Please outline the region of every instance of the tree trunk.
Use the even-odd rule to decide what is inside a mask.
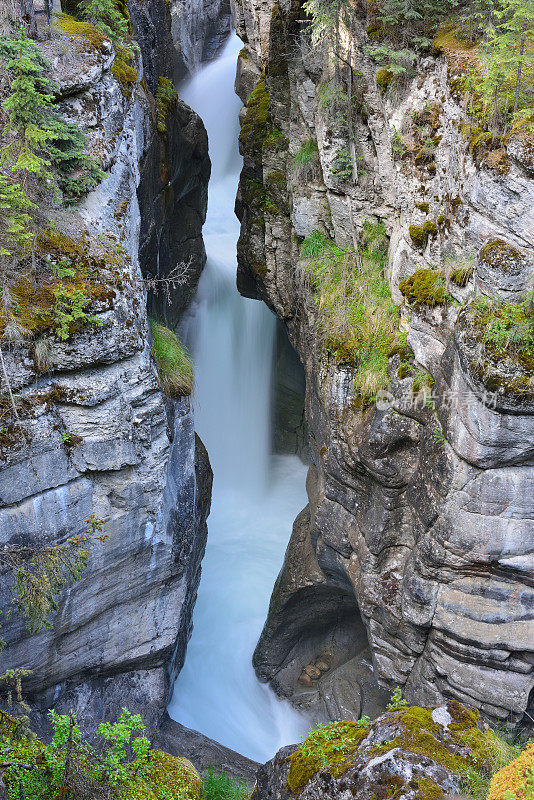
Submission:
[[[40,39],[41,37],[37,24],[33,1],[34,0],[19,0],[20,17],[26,27],[28,36],[34,39]]]
[[[515,94],[513,111],[514,115],[517,112],[519,100],[519,95],[521,82],[522,62],[524,53],[526,37],[526,33],[527,21],[525,16],[523,26],[520,48],[519,60],[517,74]]]

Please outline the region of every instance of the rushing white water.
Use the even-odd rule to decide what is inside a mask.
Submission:
[[[242,298],[236,290],[236,244],[240,226],[232,211],[241,163],[237,148],[239,103],[233,88],[239,41],[234,35],[216,61],[203,68],[182,92],[183,99],[199,113],[207,126],[212,164],[208,216],[204,231],[208,261],[200,282],[197,299],[188,332],[195,363],[195,420],[197,429],[208,450],[214,474],[214,482],[207,548],[194,616],[194,628],[183,669],[176,682],[168,713],[175,719],[260,762],[269,759],[281,745],[296,741],[308,726],[305,720],[255,678],[250,659],[265,619],[271,590],[282,562],[293,519],[305,503],[305,467],[296,456],[270,456],[270,404],[275,321],[265,304]]]

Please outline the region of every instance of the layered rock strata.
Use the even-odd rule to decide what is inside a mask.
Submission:
[[[466,119],[454,82],[455,72],[443,55],[418,58],[414,77],[398,92],[384,92],[376,80],[377,68],[369,56],[365,14],[352,5],[349,28],[339,20],[340,86],[357,100],[351,138],[318,96],[334,75],[335,61],[325,42],[312,48],[299,0],[234,4],[238,32],[245,44],[238,67],[237,88],[245,104],[240,141],[244,164],[236,208],[241,220],[238,285],[245,295],[263,298],[285,324],[306,373],[306,417],[314,459],[308,478],[309,506],[298,516],[254,661],[257,675],[295,703],[331,720],[342,707],[360,710],[362,652],[368,644],[373,676],[385,687],[400,685],[411,700],[431,706],[451,697],[476,707],[495,720],[521,720],[534,704],[534,479],[532,443],[534,430],[532,369],[509,358],[481,360],[480,333],[464,305],[476,293],[516,301],[525,297],[533,276],[534,188],[531,151],[523,139],[511,137],[504,152],[505,170],[474,160],[461,129]],[[388,277],[394,299],[402,305],[401,324],[415,358],[408,370],[394,354],[389,360],[390,388],[382,403],[363,408],[354,388],[355,368],[326,353],[320,338],[317,306],[299,252],[300,241],[318,229],[348,247],[360,238],[365,220],[384,221],[389,238]],[[447,290],[457,302],[417,307],[404,301],[398,284],[421,269],[443,268]],[[343,671],[332,669],[305,687],[298,677],[326,651]],[[316,159],[304,181],[295,172],[295,157],[309,141],[316,142]],[[340,149],[354,154],[352,175],[340,175],[334,164]],[[421,132],[434,137],[432,159],[418,159]],[[467,270],[463,287],[446,277],[458,264]],[[420,376],[434,387],[426,403]],[[400,157],[397,137],[402,137],[406,152]]]
[[[211,472],[206,451],[195,435],[190,399],[168,400],[162,394],[152,354],[139,255],[143,225],[138,195],[147,196],[142,169],[157,137],[154,101],[147,82],[157,83],[159,68],[154,51],[147,81],[143,81],[143,61],[139,59],[135,84],[125,88],[113,73],[115,53],[107,39],[96,49],[88,40],[73,33],[56,57],[54,73],[64,114],[74,116],[86,132],[90,151],[98,155],[108,174],[75,210],[50,209],[55,227],[43,246],[56,261],[72,252],[97,272],[101,290],[92,305],[90,323],[64,340],[44,331],[36,344],[15,346],[4,354],[11,391],[15,394],[20,422],[10,425],[8,401],[3,410],[8,427],[0,445],[0,544],[34,546],[53,545],[81,532],[90,514],[101,520],[108,539],[93,548],[80,581],[62,594],[50,627],[32,636],[18,615],[3,621],[2,635],[6,642],[0,672],[9,667],[31,670],[24,690],[37,711],[74,709],[87,725],[116,716],[123,706],[141,714],[152,731],[167,705],[172,684],[184,658],[207,533],[206,522],[210,502]],[[191,111],[179,106],[175,120],[170,109],[167,122],[179,128],[184,116],[194,125],[206,160],[206,135]],[[11,598],[9,582],[2,579],[1,608],[8,608]],[[165,19],[166,3],[150,4]],[[161,223],[171,224],[176,208],[171,207]],[[138,28],[142,50],[150,47]]]

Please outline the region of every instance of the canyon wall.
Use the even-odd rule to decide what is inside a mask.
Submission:
[[[154,275],[167,257],[166,270],[193,254],[196,266],[179,289],[182,307],[193,292],[204,260],[200,229],[205,215],[209,167],[206,132],[199,118],[178,99],[163,108],[164,130],[157,129],[156,95],[161,78],[172,78],[174,60],[169,5],[163,0],[146,4],[132,0],[128,7],[140,49],[134,73],[114,68],[115,53],[110,42],[71,32],[60,45],[43,43],[44,55],[52,61],[63,113],[78,122],[88,137],[88,151],[99,156],[107,175],[77,207],[50,209],[51,227],[40,245],[54,263],[73,258],[90,273],[98,275],[99,290],[91,308],[91,323],[62,339],[45,330],[36,343],[15,345],[5,350],[6,369],[21,420],[9,422],[9,402],[5,406],[0,455],[0,544],[45,547],[81,533],[90,514],[101,520],[108,539],[92,547],[82,578],[61,595],[49,628],[32,635],[18,614],[3,620],[0,674],[8,667],[31,670],[24,689],[37,716],[52,706],[61,711],[75,710],[88,726],[118,714],[123,706],[141,714],[152,732],[164,711],[185,655],[207,533],[206,520],[210,505],[211,471],[206,451],[195,434],[190,398],[168,399],[162,393],[152,353],[141,266]],[[11,587],[4,575],[0,592],[3,610],[10,606]]]
[[[366,690],[381,704],[380,687],[401,686],[409,701],[436,706],[449,697],[476,707],[495,721],[527,719],[534,711],[534,471],[533,467],[534,391],[532,366],[511,357],[484,358],[469,302],[476,294],[516,301],[526,296],[533,275],[534,171],[532,148],[522,136],[511,136],[496,160],[477,161],[462,129],[467,117],[457,87],[461,68],[442,51],[418,57],[414,76],[397,92],[377,83],[377,67],[369,56],[365,12],[352,2],[349,22],[338,20],[338,66],[326,41],[312,47],[299,0],[234,2],[237,30],[245,45],[238,64],[237,90],[244,102],[240,143],[244,164],[236,207],[241,222],[238,285],[244,295],[263,298],[285,324],[306,372],[306,417],[314,459],[308,475],[308,504],[297,519],[253,661],[259,678],[321,720],[357,716],[366,706]],[[300,242],[317,230],[349,248],[363,238],[365,221],[383,222],[389,238],[388,278],[407,343],[389,358],[390,385],[377,404],[363,404],[354,387],[355,365],[326,351],[320,337],[319,310],[300,252]],[[451,303],[407,304],[398,285],[420,269],[443,268]],[[337,68],[341,85],[358,99],[351,137],[319,97]],[[318,156],[304,180],[298,178],[295,157],[310,140]],[[335,169],[339,150],[352,153],[350,174]],[[468,265],[463,287],[450,280],[450,266]],[[421,157],[421,141],[433,137],[431,157]],[[302,671],[319,657],[323,668],[304,677]]]

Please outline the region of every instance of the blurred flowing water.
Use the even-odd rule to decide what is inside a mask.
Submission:
[[[180,96],[201,115],[208,131],[212,168],[207,222],[203,230],[208,259],[185,331],[195,362],[195,426],[208,450],[215,478],[207,548],[194,616],[194,628],[184,667],[176,682],[168,713],[176,720],[257,761],[267,761],[282,745],[297,741],[309,725],[287,702],[279,701],[268,687],[257,682],[251,663],[252,654],[266,616],[271,591],[280,568],[295,516],[307,502],[305,487],[306,468],[296,456],[272,456],[270,421],[275,318],[263,303],[241,297],[236,288],[236,244],[240,227],[233,210],[241,163],[237,147],[239,130],[238,115],[241,104],[234,92],[235,67],[241,43],[234,34],[217,60],[202,68],[183,90]]]

